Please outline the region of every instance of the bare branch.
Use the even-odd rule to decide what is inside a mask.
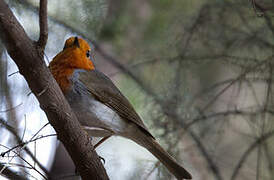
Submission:
[[[28,167],[28,169],[32,169],[42,176],[45,180],[46,179],[48,178],[44,175],[37,169],[32,165],[24,158],[20,155],[21,154],[15,151],[11,151],[15,154],[11,156],[8,155],[8,157],[11,157],[12,159],[8,161],[10,162],[13,158],[17,157],[28,165],[27,169]],[[0,172],[2,172],[7,168],[9,163],[6,163],[3,167]],[[1,146],[7,148],[9,147],[3,146],[5,145],[0,145]],[[21,165],[21,167],[25,167],[27,166]]]
[[[191,119],[191,121],[185,125],[184,129],[187,130],[196,123],[203,120],[206,120],[223,116],[223,117],[228,116],[238,116],[236,115],[243,116],[253,116],[262,114],[269,114],[273,116],[274,114],[273,110],[265,108],[261,108],[251,111],[247,111],[238,109],[232,110],[228,110],[217,112],[216,112],[209,114],[202,114],[195,118]],[[187,120],[189,120],[188,118]]]
[[[49,137],[56,136],[56,134],[50,134],[48,135],[40,136],[34,139],[32,139],[26,142],[21,142],[23,143],[18,144],[15,146],[11,148],[10,148],[6,151],[1,153],[0,156],[4,157],[5,155],[16,149],[20,147],[25,148],[26,148],[25,146],[30,143],[32,142],[36,142],[38,140]],[[35,161],[36,164],[38,161]]]
[[[17,147],[23,147],[24,144],[27,144],[23,142],[20,137],[17,133],[14,128],[8,125],[4,120],[0,118],[0,124],[2,124],[9,132],[13,134],[16,140],[20,146]],[[41,168],[44,173],[48,175],[49,174],[47,169],[41,164],[33,154],[29,148],[25,146],[24,150],[26,151],[26,152],[39,167],[40,168]],[[0,155],[3,156],[3,155],[2,151]]]
[[[37,42],[39,47],[40,47],[43,52],[44,50],[47,42],[48,36],[48,31],[47,14],[47,0],[40,0],[40,3],[39,18],[40,34],[38,42]]]
[[[255,65],[250,68],[248,68],[233,81],[226,86],[214,97],[213,98],[213,99],[208,102],[201,111],[203,112],[208,108],[214,103],[215,103],[218,98],[225,92],[234,84],[243,78],[249,73],[253,71],[263,65],[269,62],[273,59],[274,55],[271,55],[271,56],[260,62],[259,62]]]
[[[272,131],[263,135],[259,138],[253,143],[249,146],[247,150],[245,151],[241,157],[241,158],[237,164],[233,172],[231,179],[232,180],[236,179],[237,176],[243,164],[246,160],[247,158],[256,147],[260,145],[271,137],[273,137],[274,135],[274,131]]]

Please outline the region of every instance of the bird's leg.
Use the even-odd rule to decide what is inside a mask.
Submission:
[[[94,145],[94,149],[95,149],[106,140],[111,136],[106,136],[102,138],[98,143]]]
[[[94,149],[95,149],[106,140],[111,136],[106,136],[102,138],[98,143],[94,145]],[[105,159],[103,157],[99,156],[99,157],[103,162],[105,165]]]

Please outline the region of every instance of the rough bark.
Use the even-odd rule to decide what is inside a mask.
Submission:
[[[84,179],[109,179],[101,162],[92,145],[89,137],[82,129],[74,113],[72,112],[70,107],[57,84],[45,64],[43,58],[43,48],[38,43],[31,40],[13,14],[4,0],[0,0],[0,37],[4,44],[10,56],[18,66],[20,74],[22,74],[26,80],[32,92],[36,97],[40,103],[40,107],[44,110],[50,123],[54,128],[57,133],[58,139],[63,143],[74,162],[83,180]],[[42,46],[44,45],[44,40],[42,40]]]

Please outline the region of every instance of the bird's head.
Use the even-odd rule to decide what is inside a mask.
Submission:
[[[54,57],[53,61],[50,63],[50,67],[55,65],[57,64],[62,65],[63,68],[79,69],[92,70],[94,69],[94,65],[91,59],[91,49],[89,45],[84,39],[76,37],[71,37],[66,40],[63,50],[58,55]]]
[[[66,40],[65,45],[62,51],[56,55],[50,63],[49,66],[51,72],[56,80],[63,91],[65,91],[71,87],[70,79],[76,69],[89,70],[95,70],[94,65],[91,59],[91,49],[87,42],[81,38],[75,37],[70,37],[70,38]]]

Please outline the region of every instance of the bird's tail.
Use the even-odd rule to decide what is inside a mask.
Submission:
[[[133,140],[142,146],[143,146],[149,151],[157,158],[159,159],[161,163],[163,163],[168,170],[178,179],[180,180],[185,179],[192,179],[192,178],[191,174],[175,161],[174,158],[169,155],[156,141],[156,140],[151,137],[150,137],[143,133],[141,133],[140,136],[134,136],[139,138],[135,139],[137,138],[130,138]],[[142,139],[141,137],[142,135]]]

